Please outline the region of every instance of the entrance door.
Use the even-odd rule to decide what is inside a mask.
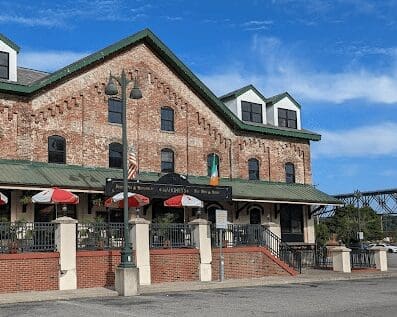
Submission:
[[[303,209],[301,205],[294,205],[282,204],[280,211],[280,215],[281,235],[282,241],[289,242],[304,242],[303,231]]]
[[[250,209],[250,224],[260,224],[261,222],[261,210],[259,208],[255,208],[255,207]]]

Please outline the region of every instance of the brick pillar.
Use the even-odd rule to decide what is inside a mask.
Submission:
[[[373,252],[376,268],[377,269],[381,271],[387,271],[388,269],[387,256],[386,252],[386,248],[382,247],[374,247],[370,249],[370,252]]]
[[[150,221],[146,220],[143,218],[134,218],[128,223],[132,224],[130,233],[130,237],[133,249],[135,252],[135,261],[136,265],[139,270],[139,281],[140,285],[151,285],[151,271],[150,262],[149,239],[149,227]]]
[[[347,273],[351,273],[351,268],[350,255],[351,249],[342,246],[340,247],[336,247],[329,250],[332,252],[333,267],[333,271]]]
[[[200,264],[199,271],[200,281],[212,281],[212,270],[211,266],[212,260],[212,254],[210,232],[210,222],[204,219],[196,219],[188,223],[193,226],[193,238],[197,248],[199,248],[200,252]]]
[[[56,248],[60,255],[60,266],[59,289],[64,290],[77,289],[76,261],[76,228],[77,220],[69,217],[60,217],[52,221],[57,224],[55,232],[55,240]]]

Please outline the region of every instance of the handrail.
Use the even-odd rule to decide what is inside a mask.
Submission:
[[[225,247],[248,246],[252,245],[265,247],[276,257],[280,259],[300,273],[301,273],[301,253],[293,249],[284,242],[276,235],[268,229],[261,225],[251,224],[229,224],[222,234],[221,238],[219,237],[219,233],[216,229],[215,225],[211,225],[211,238],[213,246],[219,247],[220,243]]]
[[[301,253],[288,246],[288,244],[284,242],[275,234],[268,229],[263,226],[263,245],[268,248],[271,253],[275,256],[279,258],[300,273],[301,273],[302,264],[301,263]]]

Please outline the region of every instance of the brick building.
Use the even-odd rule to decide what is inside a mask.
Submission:
[[[337,200],[311,186],[310,141],[320,141],[320,135],[301,128],[301,106],[287,93],[265,98],[252,84],[221,97],[215,96],[150,30],[143,30],[51,74],[16,66],[19,46],[0,34],[0,191],[9,197],[9,203],[0,207],[0,217],[7,220],[50,221],[55,217],[54,207],[29,203],[29,197],[40,190],[54,186],[70,189],[81,197],[78,206],[69,206],[62,212],[81,220],[101,216],[110,221],[117,221],[121,215],[121,210],[107,210],[102,205],[106,180],[121,178],[121,103],[119,98],[109,98],[104,92],[110,72],[117,75],[124,69],[130,79],[137,78],[143,97],[139,100],[127,99],[128,141],[136,150],[139,167],[139,182],[149,184],[166,182],[171,191],[166,195],[170,196],[174,185],[202,188],[209,183],[209,164],[214,158],[219,164],[220,185],[231,189],[232,196],[221,199],[205,197],[204,216],[213,221],[215,209],[226,209],[231,223],[265,224],[286,242],[314,243],[312,211],[319,205],[340,204]],[[152,220],[166,212],[174,212],[176,221],[183,221],[183,211],[163,208],[164,195],[151,197],[151,204],[142,211],[143,217]],[[186,221],[196,217],[197,210],[187,210]]]

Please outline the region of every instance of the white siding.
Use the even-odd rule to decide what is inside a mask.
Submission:
[[[245,101],[260,104],[262,105],[262,123],[266,124],[267,120],[266,109],[266,105],[265,101],[252,90],[251,89],[237,97],[238,112],[238,116],[240,120],[242,120],[241,101]]]
[[[273,115],[274,125],[278,126],[278,110],[279,108],[296,111],[297,115],[297,129],[300,130],[301,128],[301,117],[300,108],[295,105],[288,97],[285,97],[273,105],[274,111],[272,111]]]
[[[237,117],[238,115],[237,104],[237,100],[235,99],[230,100],[223,103],[226,105]]]
[[[12,81],[17,81],[17,52],[12,48],[2,41],[0,39],[0,51],[9,53],[9,80]]]

